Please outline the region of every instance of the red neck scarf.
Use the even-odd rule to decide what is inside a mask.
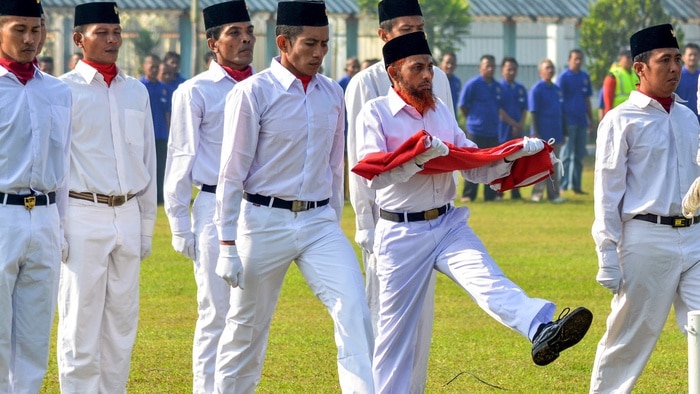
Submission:
[[[640,90],[637,90],[641,93],[655,100],[661,104],[664,109],[668,112],[670,112],[671,105],[673,101],[673,96],[670,96],[666,98],[656,97],[648,94]]]
[[[231,68],[227,66],[222,66],[222,67],[227,73],[230,76],[236,81],[239,82],[251,76],[252,74],[252,67],[248,65],[245,69],[241,70],[236,70]]]
[[[35,69],[32,62],[25,63],[23,64],[15,61],[3,58],[0,58],[0,66],[5,68],[17,77],[20,82],[24,85],[33,78]]]
[[[93,62],[85,59],[82,59],[81,61],[96,69],[103,77],[109,88],[112,81],[116,76],[118,72],[117,68],[115,63],[108,64],[100,63]]]
[[[306,92],[309,83],[310,83],[312,76],[297,76],[297,78],[301,81],[305,92]]]

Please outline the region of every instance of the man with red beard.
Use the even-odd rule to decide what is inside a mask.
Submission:
[[[217,345],[225,324],[225,319],[229,306],[230,286],[214,272],[219,254],[219,241],[213,219],[216,206],[216,191],[223,134],[225,98],[229,91],[239,82],[252,75],[251,61],[256,38],[244,0],[235,0],[209,6],[202,11],[209,50],[215,55],[215,61],[210,64],[208,70],[181,84],[173,95],[173,106],[165,178],[165,211],[170,223],[173,249],[194,261],[194,272],[197,288],[198,319],[195,328],[193,351],[193,394],[213,393]],[[190,220],[190,203],[193,185],[200,190],[195,199]]]
[[[54,315],[57,282],[63,244],[62,225],[67,197],[65,185],[69,167],[71,93],[67,86],[53,77],[39,71],[33,64],[41,38],[41,5],[38,1],[4,0],[0,2],[0,136],[0,229],[0,293],[0,393],[36,393],[40,390],[48,363],[50,334]]]
[[[380,152],[392,152],[415,132],[423,129],[432,135],[431,147],[413,160],[366,181],[367,186],[375,190],[380,219],[377,224],[374,251],[377,257],[376,269],[379,282],[379,323],[374,352],[373,371],[376,393],[408,393],[412,376],[418,321],[433,270],[441,271],[471,295],[484,310],[498,321],[533,341],[532,358],[537,365],[547,365],[556,359],[561,351],[578,343],[589,329],[592,313],[584,308],[578,308],[552,323],[555,305],[549,301],[527,297],[524,291],[506,277],[491,258],[484,246],[468,225],[468,211],[466,207],[454,208],[452,201],[455,195],[455,180],[452,172],[429,175],[419,173],[425,163],[433,158],[446,155],[450,152],[444,141],[458,147],[474,147],[461,130],[445,103],[435,100],[432,92],[433,62],[424,32],[415,32],[389,40],[383,48],[384,59],[393,87],[386,96],[369,101],[358,115],[358,128],[365,131],[358,135],[357,156],[361,161],[367,155]],[[523,149],[499,161],[474,169],[461,172],[465,179],[487,184],[492,180],[508,175],[514,160],[540,151],[544,147],[543,140],[525,138]]]

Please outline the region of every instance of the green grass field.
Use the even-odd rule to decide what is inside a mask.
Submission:
[[[604,331],[605,319],[609,310],[610,293],[595,282],[597,262],[590,230],[593,218],[592,195],[576,196],[564,193],[568,201],[557,205],[546,202],[509,201],[484,203],[480,189],[479,200],[468,205],[472,212],[470,223],[506,274],[527,291],[530,296],[551,299],[560,309],[584,305],[594,312],[594,322],[588,334],[579,345],[563,353],[559,359],[547,367],[534,366],[530,357],[530,344],[527,339],[499,324],[476,306],[469,296],[443,275],[438,276],[434,327],[426,393],[488,393],[506,390],[518,393],[587,393],[595,348]],[[127,388],[130,393],[191,393],[191,343],[196,314],[195,286],[191,262],[172,251],[168,224],[161,208],[154,238],[153,253],[142,265],[140,325],[132,359],[130,380]],[[339,393],[331,319],[319,301],[312,295],[296,267],[292,266],[286,278],[273,323],[259,393]],[[687,393],[687,341],[680,333],[671,314],[655,351],[636,388],[636,393]],[[49,367],[41,393],[59,393],[55,347],[52,346]],[[351,240],[354,232],[353,211],[347,203],[342,224]],[[584,190],[592,193],[592,159],[588,158],[585,167]],[[529,198],[530,190],[525,188],[522,196]]]

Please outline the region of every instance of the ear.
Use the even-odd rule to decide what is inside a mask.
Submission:
[[[381,28],[379,28],[378,31],[378,35],[382,41],[386,43],[387,42],[389,41],[389,35],[387,31]]]
[[[636,75],[641,79],[643,74],[642,72],[646,64],[642,62],[635,62],[632,67]]]
[[[219,53],[217,51],[218,49],[216,43],[217,45],[217,41],[210,37],[206,39],[207,45],[210,50],[215,53]]]
[[[289,42],[286,37],[282,35],[278,35],[275,40],[277,46],[280,51],[286,53],[287,51],[287,43]]]
[[[82,43],[82,39],[83,37],[81,33],[75,32],[73,34],[73,41],[76,46],[82,49],[83,47]]]

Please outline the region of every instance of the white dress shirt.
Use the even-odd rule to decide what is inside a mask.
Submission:
[[[358,133],[357,146],[357,156],[360,161],[368,154],[378,152],[393,152],[417,131],[425,130],[433,136],[459,147],[476,147],[474,143],[467,139],[464,133],[459,127],[449,106],[438,99],[436,108],[422,115],[414,108],[405,103],[394,90],[390,89],[387,96],[376,98],[366,104],[358,117],[358,126],[364,130],[363,134]],[[393,212],[419,212],[439,207],[451,202],[455,195],[455,180],[452,172],[429,175],[419,174],[420,169],[413,160],[364,182],[369,187],[376,190],[376,203],[382,209]],[[487,183],[495,179],[509,175],[512,164],[499,160],[487,165],[473,169],[462,171],[464,178],[476,183]]]
[[[272,60],[269,68],[237,84],[226,98],[224,132],[221,160],[221,168],[217,189],[217,210],[216,221],[220,240],[235,240],[237,235],[237,223],[243,191],[288,200],[319,201],[330,198],[330,202],[339,220],[342,212],[344,159],[344,108],[342,88],[334,81],[320,74],[313,75],[305,93],[301,81],[279,63],[278,58]]]
[[[71,97],[70,89],[56,78],[35,69],[34,76],[24,85],[10,72],[0,65],[0,144],[0,192],[11,194],[28,194],[35,192],[42,194],[55,191],[64,183],[68,173],[68,158],[70,146],[70,119]]]
[[[357,141],[365,131],[357,128],[358,121],[357,117],[365,103],[372,99],[386,95],[392,86],[383,61],[382,60],[355,75],[350,81],[345,91],[345,101],[347,108],[347,121],[348,129],[347,141],[348,165],[351,170],[358,162],[357,153]],[[377,213],[374,205],[375,191],[367,187],[357,175],[350,173],[349,178],[350,200],[356,214],[356,224],[357,230],[374,229],[377,217]],[[437,67],[433,67],[434,74],[433,79],[433,93],[445,103],[452,103],[451,91],[449,81],[443,71]],[[450,105],[448,109],[454,118],[454,108]]]
[[[634,90],[627,101],[611,110],[599,123],[596,150],[594,188],[595,219],[592,230],[601,266],[617,265],[616,248],[621,236],[623,222],[630,220],[637,214],[651,214],[665,216],[681,216],[682,209],[681,204],[683,197],[700,173],[700,167],[697,160],[700,131],[696,116],[690,109],[678,103],[679,98],[676,94],[669,114],[656,100]]]
[[[216,62],[211,62],[209,69],[181,84],[173,94],[172,103],[172,111],[164,185],[165,209],[173,232],[189,232],[191,227],[189,211],[193,184],[199,188],[203,185],[217,185],[220,164],[222,139],[223,135],[225,98],[237,82]]]
[[[102,75],[94,68],[80,61],[74,70],[59,77],[70,86],[73,95],[72,118],[72,144],[70,166],[69,190],[79,192],[89,192],[107,195],[136,194],[141,214],[142,235],[152,236],[156,215],[156,165],[154,132],[148,93],[144,85],[135,78],[127,76],[120,70],[108,89]]]

